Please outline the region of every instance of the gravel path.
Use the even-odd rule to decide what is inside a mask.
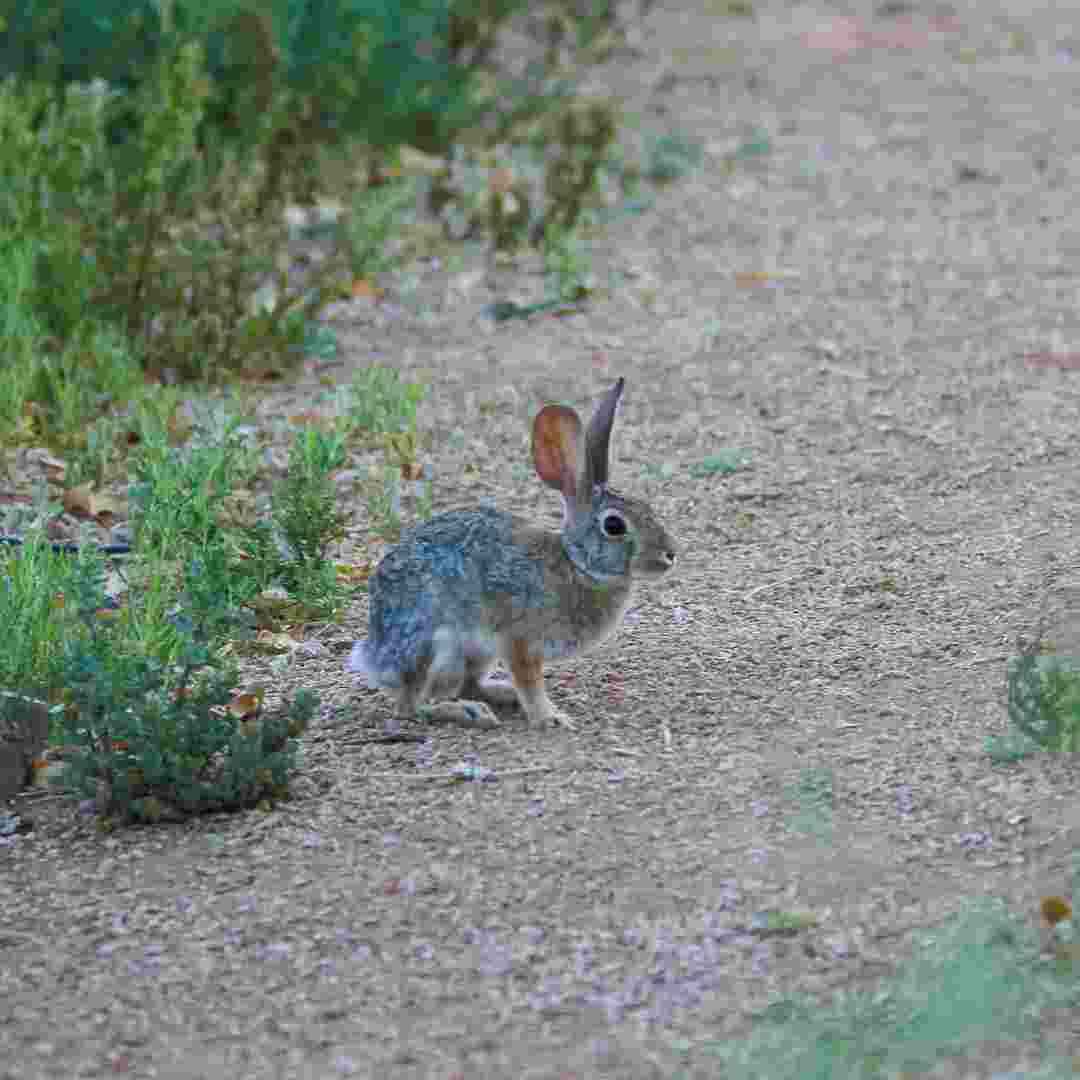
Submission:
[[[1047,600],[1060,641],[1076,631],[1080,418],[1077,248],[1080,243],[1080,33],[1050,4],[755,4],[755,19],[722,17],[723,3],[671,3],[654,7],[638,51],[609,75],[651,131],[677,130],[705,141],[705,168],[661,194],[653,211],[613,226],[597,248],[597,273],[619,283],[586,314],[493,327],[478,314],[493,297],[486,273],[425,277],[429,317],[417,320],[388,309],[347,313],[350,361],[391,358],[433,381],[423,423],[433,432],[440,508],[486,496],[555,524],[558,507],[523,470],[527,407],[551,395],[585,406],[620,373],[628,384],[613,443],[615,482],[651,500],[683,546],[680,573],[640,596],[622,633],[601,652],[550,673],[553,699],[579,719],[580,732],[529,733],[511,716],[499,732],[434,731],[426,747],[372,745],[391,702],[351,685],[340,666],[366,612],[329,637],[330,654],[298,662],[279,689],[314,686],[325,700],[294,801],[271,815],[252,813],[102,837],[53,802],[26,800],[37,829],[0,853],[0,1077],[227,1077],[548,1078],[718,1076],[708,1041],[741,1035],[779,990],[869,989],[911,952],[911,933],[989,896],[1033,913],[1042,894],[1066,892],[1080,834],[1077,762],[1047,754],[995,769],[983,741],[1004,731],[1004,661]],[[942,1063],[942,1076],[981,1076],[1024,1059],[977,1048],[965,1065]],[[751,457],[736,473],[697,477],[689,467],[736,447]],[[809,912],[814,922],[794,936],[767,932],[761,911]],[[470,754],[502,778],[490,784],[441,779]],[[1054,1030],[1080,1054],[1075,1019]],[[543,285],[512,278],[525,299]],[[764,131],[769,151],[745,155]]]

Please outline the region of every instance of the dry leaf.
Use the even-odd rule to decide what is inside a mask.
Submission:
[[[367,581],[373,572],[376,564],[371,558],[355,563],[337,563],[335,568],[339,579],[350,584],[359,584]]]
[[[353,280],[351,287],[351,294],[354,298],[361,299],[368,299],[378,301],[383,295],[384,291],[372,283],[369,279],[363,278],[358,278]]]
[[[257,715],[261,708],[264,696],[262,690],[254,692],[246,692],[235,695],[225,708],[230,715],[242,720]]]
[[[96,505],[95,498],[87,483],[64,491],[61,501],[65,511],[77,517],[85,519],[96,517]]]
[[[489,175],[488,180],[490,190],[496,194],[504,194],[510,191],[513,185],[514,177],[513,171],[509,168],[505,167],[494,169]]]
[[[1047,896],[1040,901],[1040,911],[1043,918],[1049,925],[1053,926],[1062,921],[1071,918],[1072,912],[1071,905],[1068,900],[1060,896]]]

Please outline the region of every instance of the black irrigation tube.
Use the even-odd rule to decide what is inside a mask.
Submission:
[[[130,544],[120,544],[100,545],[99,550],[104,556],[116,556],[130,554]],[[80,548],[79,544],[72,542],[50,542],[49,546],[54,553],[61,554],[77,554]],[[25,543],[22,538],[7,536],[0,536],[0,545],[21,546]],[[110,609],[119,609],[119,604],[113,596],[106,596],[104,607]]]
[[[117,544],[103,545],[99,547],[100,553],[107,556],[114,556],[130,554],[130,544]],[[59,554],[77,554],[80,548],[79,544],[72,542],[50,542],[50,546],[53,552]],[[24,540],[18,537],[0,536],[0,544],[5,544],[9,546],[20,546],[24,545]]]

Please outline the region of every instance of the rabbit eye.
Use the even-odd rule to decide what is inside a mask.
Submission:
[[[602,522],[602,527],[605,535],[615,537],[624,536],[627,530],[627,525],[625,520],[621,514],[613,510],[609,510],[603,515]]]

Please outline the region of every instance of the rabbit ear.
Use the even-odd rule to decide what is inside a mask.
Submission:
[[[535,472],[544,483],[562,493],[567,504],[576,498],[582,449],[582,424],[576,412],[567,406],[548,404],[538,413],[533,424],[532,450]]]
[[[581,489],[585,497],[591,499],[593,490],[596,485],[606,485],[608,480],[609,450],[611,430],[617,406],[624,388],[624,379],[620,377],[616,383],[597,407],[589,423],[585,438],[585,471],[582,477]]]

